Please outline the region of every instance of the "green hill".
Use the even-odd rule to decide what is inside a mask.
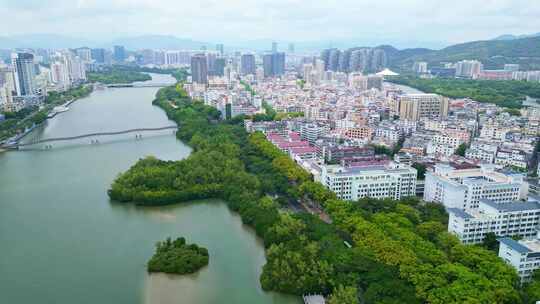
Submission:
[[[507,63],[518,63],[524,69],[540,69],[540,37],[527,38],[510,40],[499,40],[477,41],[454,45],[440,50],[434,50],[430,51],[424,50],[418,51],[402,50],[394,54],[391,58],[392,67],[404,70],[409,69],[415,61],[427,61],[430,66],[440,66],[442,62],[454,62],[469,59],[474,59],[482,61],[486,69],[498,69],[503,67]],[[403,56],[407,53],[413,54],[410,56]]]

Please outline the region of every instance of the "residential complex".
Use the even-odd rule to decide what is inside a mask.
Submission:
[[[527,187],[522,174],[507,173],[496,171],[494,166],[490,165],[482,165],[478,166],[465,164],[443,164],[442,163],[434,165],[434,170],[426,173],[424,200],[428,202],[437,202],[443,204],[447,209],[452,208],[468,211],[478,209],[481,199],[488,199],[496,203],[509,203],[517,200],[526,198],[527,192]]]
[[[534,271],[540,269],[540,235],[536,239],[530,240],[521,240],[517,241],[510,238],[500,238],[499,257],[515,268],[520,278],[522,283],[526,283],[531,280]]]
[[[459,238],[464,244],[475,244],[482,243],[488,233],[493,233],[498,236],[518,237],[528,239],[536,237],[538,229],[540,228],[540,204],[537,200],[533,199],[526,202],[520,201],[516,201],[508,203],[497,203],[488,199],[481,199],[477,210],[466,211],[456,208],[448,208],[449,216],[449,221],[448,230]]]
[[[367,161],[347,166],[337,165],[323,165],[321,169],[320,182],[327,187],[336,193],[339,198],[347,200],[357,200],[363,197],[400,199],[409,196],[415,196],[416,188],[417,171],[413,168],[405,165],[400,165],[392,162],[378,161]]]
[[[404,120],[417,121],[424,118],[445,118],[448,114],[448,108],[449,106],[448,99],[436,94],[407,94],[399,97],[396,112],[399,113],[400,119]]]

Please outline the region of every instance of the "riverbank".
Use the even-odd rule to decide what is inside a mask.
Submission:
[[[0,142],[14,137],[18,140],[30,133],[36,126],[39,126],[48,119],[48,116],[54,107],[62,105],[69,101],[71,103],[79,99],[89,96],[93,92],[93,87],[89,85],[84,85],[79,87],[71,89],[65,92],[49,92],[49,94],[44,101],[44,105],[40,108],[28,109],[24,109],[16,113],[6,113],[6,120],[0,123]]]
[[[132,135],[118,135],[98,145],[90,145],[85,141],[58,144],[51,150],[29,150],[19,153],[4,153],[0,155],[0,213],[2,254],[0,258],[0,294],[6,303],[35,303],[80,304],[113,303],[162,304],[191,303],[218,304],[225,303],[300,304],[299,298],[276,293],[263,292],[258,281],[265,261],[264,244],[251,228],[243,224],[239,215],[228,209],[226,203],[220,200],[189,202],[177,206],[145,207],[110,202],[105,190],[116,176],[147,155],[154,155],[161,160],[178,161],[191,154],[191,148],[178,141],[169,129],[158,136],[147,136],[135,141]],[[161,108],[152,105],[158,88],[140,88],[96,90],[85,100],[74,103],[69,110],[35,131],[35,137],[54,138],[107,130],[119,130],[172,124]],[[209,265],[195,274],[178,277],[164,274],[148,274],[146,264],[154,252],[154,243],[179,232],[189,240],[207,248],[211,256]],[[156,83],[176,82],[166,75],[153,75]]]

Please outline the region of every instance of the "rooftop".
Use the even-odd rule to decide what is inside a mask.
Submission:
[[[526,253],[530,252],[530,249],[519,242],[514,240],[510,238],[502,238],[498,241],[508,246],[514,250],[520,253]]]
[[[475,217],[470,214],[469,213],[457,208],[449,208],[446,210],[450,213],[452,213],[459,217],[463,218],[464,219],[471,219]]]
[[[540,209],[540,203],[536,201],[528,201],[526,202],[516,201],[509,203],[497,203],[492,201],[488,199],[480,199],[480,202],[485,204],[501,212],[511,212],[531,210],[536,210]]]

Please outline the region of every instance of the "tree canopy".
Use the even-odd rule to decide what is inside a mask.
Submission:
[[[477,246],[463,246],[456,237],[446,232],[448,216],[441,205],[420,202],[416,197],[399,200],[365,198],[355,202],[339,200],[333,192],[313,181],[311,176],[266,139],[262,133],[247,134],[238,120],[219,120],[219,112],[199,102],[190,100],[180,86],[160,89],[154,104],[164,108],[168,116],[179,124],[177,137],[191,145],[195,151],[187,158],[180,161],[163,161],[152,158],[143,159],[116,180],[109,191],[110,197],[115,200],[152,205],[176,203],[199,198],[223,198],[242,218],[243,222],[253,227],[262,238],[267,249],[267,261],[260,278],[263,289],[295,294],[318,293],[329,295],[329,301],[354,301],[352,289],[356,289],[358,297],[367,303],[521,303],[516,271],[499,259],[495,253]],[[293,213],[282,208],[302,202],[319,206],[331,217],[331,224],[322,221],[318,216],[306,213]],[[345,246],[344,241],[350,242],[352,249]]]

